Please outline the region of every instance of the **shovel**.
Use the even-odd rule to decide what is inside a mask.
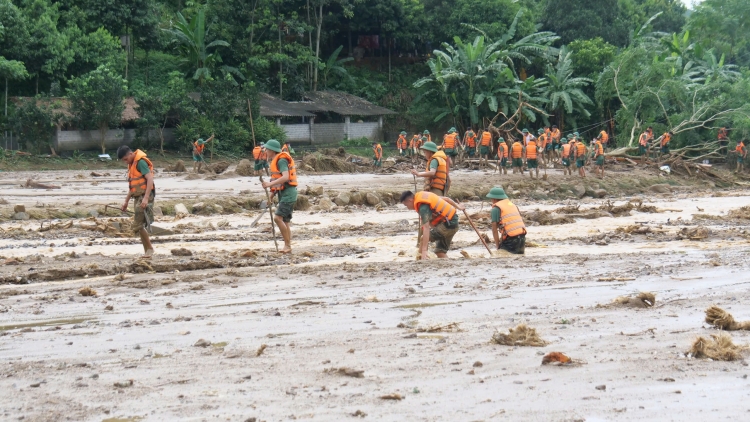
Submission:
[[[253,222],[250,226],[250,228],[252,228],[256,226],[260,219],[264,214],[264,210],[268,209],[268,204],[266,200],[265,200],[261,202],[260,207],[261,212],[260,213]]]
[[[154,226],[153,224],[149,224],[147,230],[152,236],[166,236],[173,235],[176,234],[172,231],[158,227]],[[134,215],[134,212],[129,210],[122,211],[120,207],[115,205],[105,205],[105,215],[109,209],[113,209],[124,214],[130,215]]]

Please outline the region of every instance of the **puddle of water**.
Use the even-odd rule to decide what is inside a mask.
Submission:
[[[71,318],[67,319],[63,319],[42,321],[37,322],[23,323],[12,324],[0,326],[0,331],[4,331],[22,328],[55,326],[64,325],[77,324],[85,322],[95,320],[88,318]]]
[[[432,307],[439,306],[447,305],[464,303],[469,302],[475,302],[470,300],[464,301],[449,302],[437,303],[421,303],[402,305],[395,306],[395,308],[407,309],[422,308]]]
[[[208,308],[225,307],[238,306],[263,303],[272,302],[298,301],[321,299],[317,297],[310,297],[306,298],[301,298],[274,299],[260,300],[255,301],[237,302],[220,304],[208,306]]]

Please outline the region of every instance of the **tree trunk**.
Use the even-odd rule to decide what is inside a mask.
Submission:
[[[318,65],[320,57],[320,41],[322,28],[323,16],[323,3],[319,7],[319,12],[316,12],[317,27],[316,40],[315,62],[313,82],[313,91],[317,91],[318,79]]]
[[[312,79],[313,69],[312,64],[308,64],[308,81],[309,89],[312,90],[313,84]],[[307,0],[306,4],[307,14],[307,22],[310,28],[312,27],[312,23],[310,15],[310,2],[311,1]],[[314,53],[312,41],[312,31],[308,31],[309,50],[311,55]]]
[[[163,149],[164,142],[164,138],[163,131],[167,123],[168,118],[166,116],[163,125],[161,125],[159,129],[160,141],[160,149],[162,154],[164,154],[164,147]]]
[[[8,102],[8,79],[6,76],[5,81],[5,91],[4,110],[4,114],[6,118],[8,113],[7,114],[8,106],[7,108]]]
[[[283,62],[280,62],[279,65],[280,66],[279,71],[279,96],[282,100],[283,98]],[[280,57],[282,54],[282,48],[281,25],[281,20],[279,23],[278,32],[279,47],[279,51]]]
[[[391,65],[391,51],[390,38],[387,38],[388,46],[388,78],[389,82],[392,82]]]
[[[39,74],[37,73],[36,77],[36,81],[35,94],[38,95],[39,93]]]
[[[106,152],[105,142],[106,132],[108,128],[108,124],[102,124],[104,125],[100,125],[100,145],[102,150],[102,154],[105,154]]]

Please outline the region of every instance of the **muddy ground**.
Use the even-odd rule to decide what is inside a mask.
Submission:
[[[115,212],[102,217],[104,204],[121,204],[125,191],[124,170],[95,178],[86,172],[0,173],[0,392],[0,419],[34,421],[80,420],[101,421],[172,420],[389,420],[464,421],[493,420],[651,420],[742,419],[750,410],[747,400],[750,370],[744,360],[725,362],[694,358],[687,353],[696,337],[719,333],[704,322],[704,309],[717,304],[742,321],[750,320],[747,222],[750,197],[740,186],[718,188],[699,180],[687,180],[620,167],[603,180],[566,178],[552,169],[546,182],[476,171],[455,171],[453,181],[482,232],[489,234],[488,203],[476,200],[492,185],[504,185],[525,214],[529,228],[527,256],[494,255],[491,259],[464,218],[448,260],[414,261],[417,215],[393,203],[393,194],[414,187],[412,177],[401,174],[301,175],[300,180],[310,207],[294,213],[294,255],[282,256],[275,253],[268,216],[251,229],[263,194],[255,177],[195,178],[161,172],[157,178],[157,204],[165,207],[155,224],[176,234],[154,238],[158,255],[150,262],[139,261],[140,243],[117,230],[127,222]],[[489,342],[496,330],[506,332],[521,322],[533,327],[548,344],[542,347],[504,346]],[[378,194],[378,204],[342,205],[323,212],[320,204],[351,191]],[[657,295],[654,308],[613,306],[613,299],[648,291]],[[541,366],[543,355],[555,351],[572,357],[573,366]],[[29,177],[62,187],[52,190],[20,188]],[[174,205],[182,202],[189,209],[203,201],[204,209],[186,216],[175,216]],[[16,204],[25,206],[30,221],[11,220]],[[730,333],[738,346],[750,343],[748,332]]]

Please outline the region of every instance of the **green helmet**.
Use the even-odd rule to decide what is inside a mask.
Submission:
[[[426,137],[421,137],[420,140],[426,142],[428,141],[428,138]]]
[[[505,142],[504,138],[503,137],[499,137],[497,141],[500,142]]]
[[[200,138],[196,141],[199,143],[203,143],[204,141],[204,139],[202,138]]]
[[[437,146],[435,143],[431,142],[426,142],[425,144],[420,147],[420,149],[426,150],[435,153],[438,151]]]
[[[449,134],[451,134],[455,132],[456,132],[456,128],[455,127],[451,127],[448,131]]]
[[[541,129],[538,130],[538,134],[540,134],[544,133],[544,129],[539,128]]]
[[[405,131],[403,131],[399,134],[403,135],[407,135],[407,132]]]
[[[266,149],[279,153],[281,152],[281,147],[280,143],[276,140],[272,139],[265,143],[265,145]]]
[[[431,133],[427,130],[426,130],[422,133],[425,135],[429,135]]]
[[[573,136],[574,135],[576,137],[580,136],[578,132],[574,132]]]
[[[524,128],[522,131],[522,133],[529,133],[528,129]]]
[[[486,198],[493,199],[508,199],[508,197],[505,192],[503,188],[499,187],[492,187],[486,197]]]

